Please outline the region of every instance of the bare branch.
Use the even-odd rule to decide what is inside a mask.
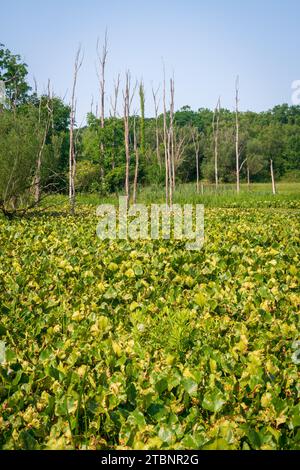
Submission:
[[[247,158],[245,158],[241,164],[239,168],[239,171],[241,171],[244,165],[247,161]]]
[[[100,66],[100,75],[99,79],[100,83],[100,89],[101,101],[100,105],[101,113],[101,125],[102,129],[104,127],[105,105],[105,68],[107,59],[108,51],[108,38],[107,29],[105,32],[104,43],[102,49],[102,53],[100,53],[99,48],[99,37],[97,40],[97,54]]]
[[[110,100],[111,106],[111,110],[110,115],[115,118],[116,118],[117,112],[117,108],[119,92],[120,82],[120,74],[118,74],[116,82],[114,79],[114,95],[113,99],[111,96]]]
[[[157,100],[157,95],[159,91],[160,85],[155,92],[152,86],[152,94],[154,103],[155,115],[156,135],[156,149],[157,161],[160,168],[161,168],[161,160],[159,146],[159,137],[158,118],[158,112],[159,108],[160,100]]]
[[[83,59],[83,54],[81,50],[81,46],[79,46],[75,57],[72,92],[71,99],[70,122],[70,128],[69,161],[69,190],[70,210],[72,215],[76,214],[75,213],[75,186],[76,164],[76,156],[74,140],[75,114],[76,116],[76,103],[75,94],[77,81],[78,77],[78,73],[82,65]]]
[[[135,163],[135,172],[134,177],[133,196],[133,201],[134,205],[136,203],[137,191],[138,174],[139,166],[139,151],[137,143],[136,126],[136,117],[134,112],[134,124],[133,129],[134,139],[134,143]]]
[[[215,185],[217,189],[218,187],[219,178],[218,173],[218,168],[219,146],[219,123],[220,113],[221,103],[220,98],[219,96],[213,115],[213,120],[212,125],[213,129],[214,149],[214,158],[215,180]]]
[[[123,98],[123,104],[124,126],[124,132],[125,150],[126,158],[125,181],[125,192],[127,200],[127,206],[129,206],[130,196],[130,184],[129,180],[130,160],[129,134],[129,125],[130,109],[133,97],[135,92],[136,86],[135,86],[133,91],[131,91],[131,76],[129,71],[127,71],[125,77],[125,88],[122,92]]]
[[[238,107],[239,101],[239,76],[237,76],[235,84],[235,93],[236,91],[235,97],[235,101],[236,105],[235,109],[236,119],[236,135],[235,139],[236,149],[236,175],[237,193],[241,192],[240,191],[240,170],[239,159],[240,155],[239,146],[239,111]]]

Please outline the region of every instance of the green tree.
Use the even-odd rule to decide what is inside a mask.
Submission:
[[[28,74],[27,65],[26,63],[22,62],[20,55],[13,55],[10,50],[5,48],[4,44],[0,44],[0,80],[5,82],[6,95],[9,106],[15,108],[19,105],[24,103],[28,99],[28,95],[31,89],[26,80]]]

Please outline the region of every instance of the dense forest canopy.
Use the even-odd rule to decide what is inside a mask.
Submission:
[[[2,207],[16,207],[34,194],[36,203],[43,193],[54,191],[67,192],[68,181],[70,116],[70,106],[54,94],[49,84],[47,93],[40,95],[28,85],[28,68],[19,55],[14,55],[0,44],[0,80],[4,83],[6,96],[0,103],[0,201]],[[215,152],[218,151],[218,178],[220,182],[234,182],[236,175],[236,152],[235,141],[236,111],[220,107],[213,110],[202,108],[195,110],[185,106],[171,114],[167,95],[166,119],[173,119],[172,138],[176,182],[194,182],[198,173],[198,179],[213,183],[215,179]],[[283,104],[264,112],[239,112],[239,152],[241,181],[270,181],[269,161],[273,161],[275,177],[298,178],[300,169],[300,107]],[[83,127],[74,129],[74,145],[76,153],[76,187],[78,191],[105,193],[121,191],[124,187],[124,178],[126,162],[126,147],[124,137],[124,117],[118,115],[115,107],[104,120],[92,113],[87,113],[87,124]],[[139,148],[139,185],[164,184],[165,175],[164,156],[164,115],[161,107],[154,118],[144,118],[145,112],[153,97],[140,86],[136,91],[141,97],[141,106],[137,115],[129,114],[129,151],[132,156],[129,165],[129,178],[133,181],[135,170],[135,153]],[[121,107],[124,95],[119,90],[119,102]],[[195,163],[195,150],[198,154],[198,171]],[[216,121],[218,126],[216,136]]]
[[[240,112],[240,133],[241,161],[247,159],[251,180],[256,181],[269,181],[269,158],[273,158],[276,175],[281,177],[293,173],[294,177],[300,166],[300,106],[277,105],[271,110],[259,113],[251,112]],[[89,113],[87,126],[81,130],[79,151],[78,156],[80,176],[80,181],[86,190],[97,189],[97,166],[99,162],[99,141],[105,142],[105,165],[107,190],[112,191],[122,187],[125,159],[124,153],[123,122],[121,118],[107,118],[104,130],[100,126],[100,121],[93,115]],[[201,177],[209,181],[214,182],[213,145],[213,131],[212,127],[213,111],[201,108],[195,111],[186,106],[175,112],[174,118],[178,141],[184,138],[183,151],[178,163],[178,179],[185,182],[194,181],[196,177],[195,158],[195,152],[191,135],[191,129],[196,127],[200,140],[200,163]],[[235,148],[234,144],[235,120],[235,112],[221,108],[220,112],[219,157],[219,171],[220,181],[232,183],[235,179]],[[145,118],[145,124],[146,146],[145,157],[142,163],[142,174],[144,183],[162,182],[164,178],[164,170],[157,160],[155,150],[155,118]],[[159,128],[162,135],[163,121],[162,113],[159,117]],[[242,176],[246,178],[246,164],[242,170]],[[163,155],[163,143],[161,137],[160,152]]]

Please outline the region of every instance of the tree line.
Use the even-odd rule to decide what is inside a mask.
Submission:
[[[224,109],[220,97],[213,110],[202,108],[193,111],[188,105],[175,111],[175,100],[176,84],[174,78],[167,80],[164,71],[161,85],[147,93],[143,81],[134,81],[129,71],[126,72],[123,86],[119,75],[115,80],[112,95],[106,110],[106,69],[108,54],[108,42],[106,33],[103,48],[97,46],[99,89],[100,93],[99,106],[87,113],[87,124],[81,128],[76,127],[76,87],[83,60],[83,53],[78,49],[75,59],[70,104],[56,96],[49,80],[46,92],[39,93],[37,83],[32,89],[28,83],[28,68],[19,55],[14,55],[4,45],[0,45],[0,161],[0,209],[8,216],[38,205],[44,197],[53,192],[69,193],[71,214],[75,212],[76,192],[95,192],[101,195],[124,191],[128,202],[136,202],[138,191],[145,185],[165,186],[166,202],[171,205],[177,184],[184,182],[195,182],[195,192],[202,193],[204,181],[215,185],[217,192],[219,183],[235,183],[239,193],[241,181],[247,183],[250,189],[251,182],[272,181],[272,191],[276,193],[276,179],[300,176],[300,106],[279,105],[265,112],[239,111],[240,88],[238,77],[235,84],[235,102],[232,110]],[[147,108],[154,108],[154,117],[146,117]],[[137,110],[133,108],[133,102],[138,102]]]

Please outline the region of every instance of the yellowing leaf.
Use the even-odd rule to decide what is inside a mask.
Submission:
[[[201,307],[205,306],[207,302],[207,300],[206,296],[202,293],[197,293],[194,297],[194,299],[195,303]]]

